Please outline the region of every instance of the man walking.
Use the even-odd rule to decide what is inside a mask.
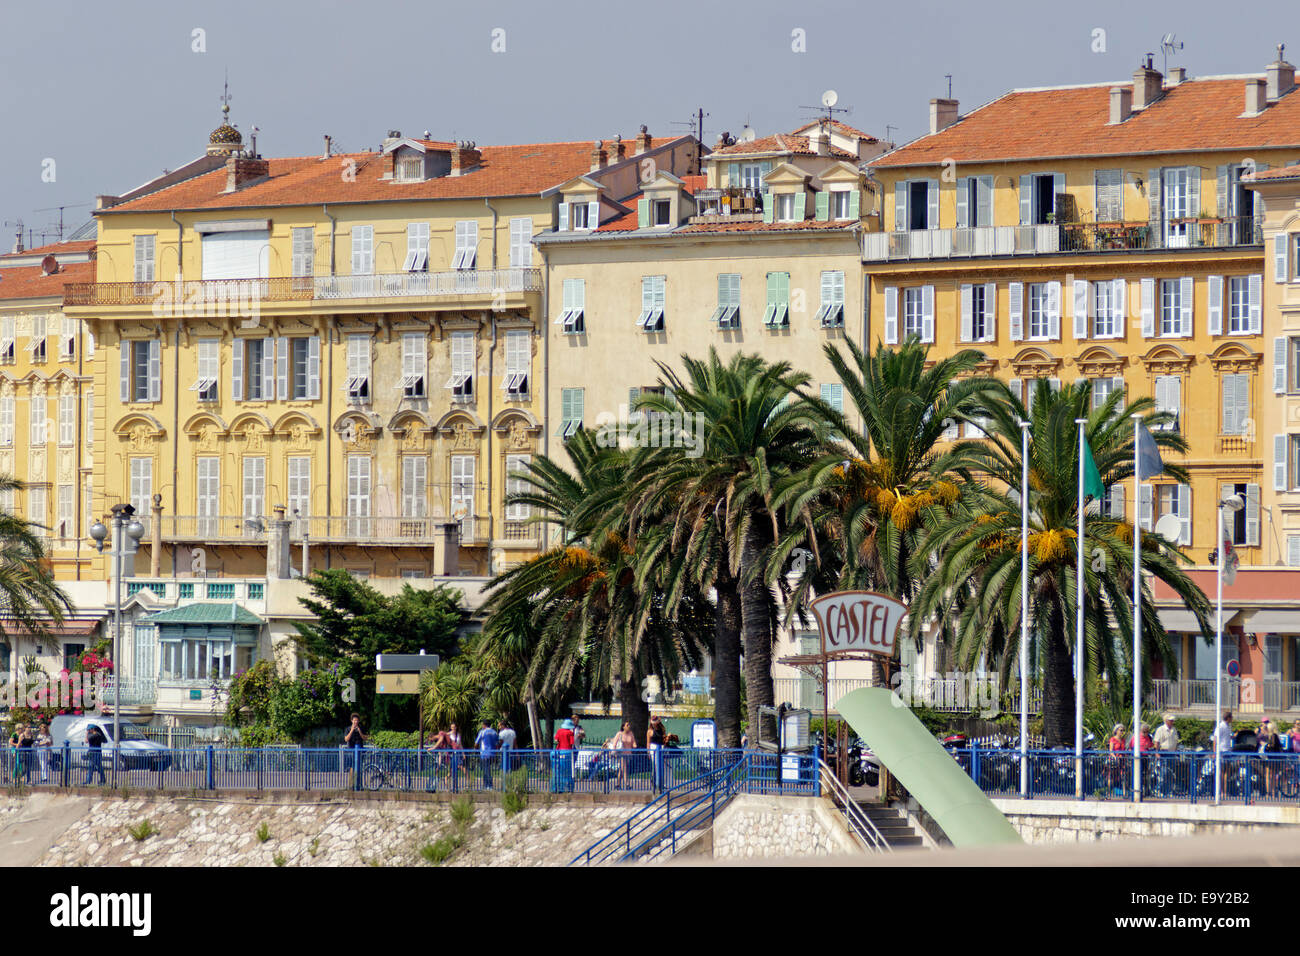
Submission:
[[[497,731],[493,729],[490,722],[485,719],[481,723],[481,727],[475,742],[479,749],[480,755],[480,762],[483,775],[485,789],[491,790],[493,786],[491,767],[498,748],[499,738]]]
[[[97,725],[91,724],[86,732],[87,756],[87,775],[83,785],[89,785],[93,777],[97,774],[102,785],[106,785],[106,780],[102,764],[102,747],[107,740]]]
[[[1155,731],[1154,742],[1160,764],[1159,779],[1159,789],[1162,796],[1168,797],[1178,769],[1178,759],[1176,755],[1180,745],[1180,736],[1174,724],[1173,714],[1165,713],[1162,725]]]
[[[503,718],[498,723],[498,737],[503,756],[503,772],[508,774],[512,771],[510,752],[515,748],[517,737],[516,731],[511,726],[509,721]]]
[[[1213,737],[1213,751],[1219,755],[1220,767],[1220,784],[1221,792],[1225,791],[1229,768],[1228,762],[1225,757],[1232,749],[1233,742],[1232,721],[1232,713],[1228,710],[1224,710],[1220,723],[1216,726]]]

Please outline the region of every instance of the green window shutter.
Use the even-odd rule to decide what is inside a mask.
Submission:
[[[789,302],[790,273],[778,273],[779,291],[779,303],[788,306]]]
[[[795,194],[794,209],[794,217],[795,221],[800,221],[805,220],[807,192],[801,191]]]
[[[850,191],[849,198],[849,218],[855,220],[860,218],[860,190],[855,187]]]
[[[779,279],[780,273],[771,272],[767,274],[767,304],[772,305],[778,303],[779,285]]]
[[[738,187],[742,185],[741,176],[741,165],[737,162],[729,163],[729,185],[734,188]]]
[[[650,228],[651,222],[650,199],[643,199],[639,200],[637,205],[638,215],[638,228]]]
[[[774,220],[774,198],[771,190],[764,190],[763,217],[763,222],[771,224]]]
[[[818,221],[828,221],[830,208],[830,193],[823,191],[817,194],[815,202],[815,216]]]

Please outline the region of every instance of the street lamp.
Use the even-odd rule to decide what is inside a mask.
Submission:
[[[111,507],[114,550],[108,552],[115,560],[114,571],[115,590],[114,613],[115,621],[112,658],[114,670],[114,700],[113,709],[114,771],[121,753],[120,718],[120,641],[122,629],[121,611],[122,607],[122,562],[125,554],[133,553],[144,532],[143,524],[134,519],[135,509],[131,504],[118,504]],[[110,531],[102,522],[97,522],[88,530],[97,551],[102,554]],[[134,542],[131,551],[127,551],[123,534]]]
[[[1223,578],[1225,559],[1225,530],[1224,526],[1225,512],[1237,513],[1243,509],[1244,503],[1240,495],[1234,494],[1225,495],[1218,504],[1218,534],[1216,568],[1217,589],[1216,606],[1216,679],[1215,712],[1217,720],[1222,720],[1222,639],[1223,617]],[[1215,723],[1214,737],[1215,755],[1215,803],[1219,804],[1221,797],[1221,786],[1222,748],[1218,738],[1217,723]]]

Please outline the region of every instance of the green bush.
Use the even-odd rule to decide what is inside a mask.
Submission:
[[[418,733],[386,730],[379,730],[369,735],[368,742],[378,749],[412,749],[417,747],[419,742]]]
[[[467,796],[462,796],[455,799],[451,805],[451,813],[452,819],[457,826],[463,829],[472,821],[475,813],[475,808],[471,799]]]
[[[255,833],[259,843],[264,843],[268,841],[271,836],[268,825],[264,822],[262,822]]]
[[[463,844],[463,837],[458,833],[444,835],[436,840],[421,847],[420,854],[425,861],[433,865],[438,865],[446,861]]]
[[[127,827],[128,833],[135,841],[140,842],[159,832],[150,819],[144,819],[138,823]]]
[[[526,768],[521,768],[507,775],[503,792],[502,805],[506,816],[510,817],[526,808],[528,803],[528,773]]]

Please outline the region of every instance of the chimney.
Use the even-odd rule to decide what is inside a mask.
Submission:
[[[1245,108],[1243,116],[1256,116],[1263,112],[1267,106],[1266,93],[1266,80],[1257,78],[1246,79],[1245,90]]]
[[[642,124],[636,137],[634,155],[639,155],[649,150],[651,146],[651,137],[645,124]]]
[[[402,140],[402,135],[400,130],[389,130],[386,137],[383,142],[383,148],[386,148],[393,143]]]
[[[1186,67],[1172,67],[1170,71],[1165,83],[1166,88],[1172,88],[1182,84],[1186,81]]]
[[[246,157],[236,155],[232,155],[226,160],[225,167],[227,176],[226,181],[225,193],[231,193],[255,181],[263,179],[269,175],[269,163],[265,160]]]
[[[930,133],[935,134],[952,125],[958,120],[958,101],[954,99],[930,99]]]
[[[435,557],[434,576],[456,577],[459,573],[459,541],[460,525],[456,522],[448,522],[439,525],[440,533],[435,543]]]
[[[332,139],[329,134],[324,134],[324,150],[321,158],[324,160],[330,159]]]
[[[615,154],[613,162],[622,162],[626,157],[626,145],[621,139],[621,135],[616,135],[614,140]]]
[[[1292,90],[1295,85],[1295,67],[1284,60],[1284,44],[1278,44],[1278,59],[1266,67],[1267,86],[1267,97],[1269,102],[1276,102],[1279,98]]]
[[[814,130],[810,130],[808,138],[810,147],[815,154],[821,156],[827,156],[830,152],[830,147],[829,134],[825,126],[824,122],[819,122],[817,126]]]
[[[481,153],[477,150],[474,142],[469,141],[458,142],[451,152],[451,166],[450,175],[455,176],[461,175],[477,167],[481,161]]]
[[[597,140],[593,144],[590,161],[590,172],[596,172],[603,168],[606,164],[608,154],[603,147],[603,141]]]
[[[160,575],[160,563],[162,547],[162,514],[163,510],[161,494],[155,493],[152,497],[151,515],[152,519],[150,528],[151,536],[150,577],[157,579]]]
[[[1132,114],[1132,90],[1127,87],[1111,87],[1110,94],[1109,125],[1115,125],[1125,122]]]
[[[1163,77],[1161,73],[1153,68],[1153,60],[1154,54],[1148,53],[1144,64],[1139,67],[1133,74],[1133,96],[1132,109],[1141,110],[1153,104],[1163,93]]]
[[[268,579],[288,579],[290,575],[290,521],[286,519],[286,509],[284,505],[275,505],[273,509],[274,517],[269,524],[267,538],[267,564],[266,575]]]

